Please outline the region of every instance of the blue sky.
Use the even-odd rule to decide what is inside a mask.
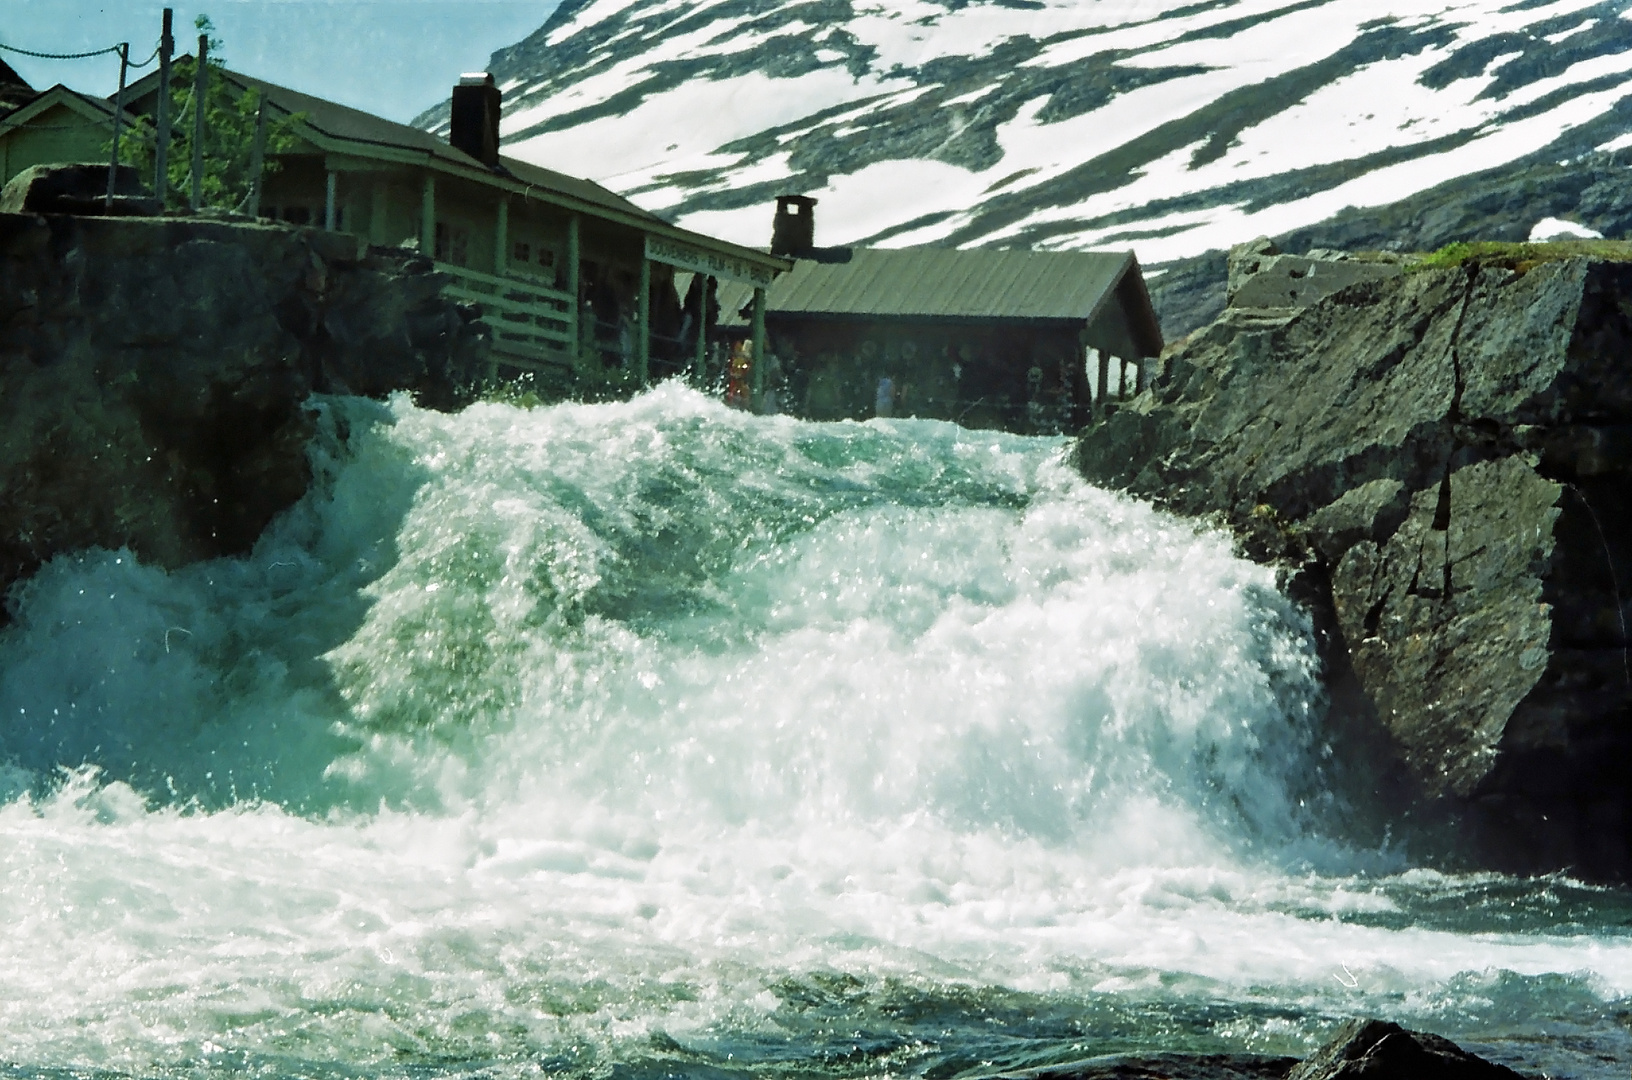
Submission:
[[[174,9],[179,53],[192,51],[196,44],[195,15],[208,12],[224,45],[225,59],[237,70],[404,122],[444,99],[461,72],[484,69],[491,53],[523,38],[545,23],[557,0],[168,0]],[[41,51],[69,53],[130,41],[134,60],[147,56],[157,43],[165,0],[0,0],[0,43]],[[2,58],[39,90],[60,82],[87,92],[111,96],[117,85],[118,65],[113,56],[74,62],[41,61],[0,51]]]

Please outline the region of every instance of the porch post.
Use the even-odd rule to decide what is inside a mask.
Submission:
[[[693,378],[698,381],[699,385],[705,374],[707,338],[706,340],[709,285],[715,279],[701,274],[699,292],[699,309],[697,313],[697,336],[694,359],[695,364]]]
[[[204,163],[204,141],[207,128],[208,55],[208,35],[200,34],[197,48],[194,95],[194,122],[189,203],[189,210],[195,213],[202,207],[202,187]]]
[[[326,177],[324,224],[325,230],[331,232],[337,230],[337,188],[338,174],[333,171],[327,171]]]
[[[421,254],[429,258],[435,259],[436,183],[435,174],[427,169],[423,182],[420,245]]]
[[[651,273],[650,262],[643,253],[641,257],[636,302],[637,323],[636,330],[636,372],[639,385],[646,386],[649,380],[651,317],[650,293],[651,289]]]
[[[268,104],[264,93],[259,96],[251,165],[251,188],[247,205],[247,212],[250,217],[260,217],[262,192],[265,170],[265,154],[267,134]]]
[[[763,405],[765,370],[764,362],[766,345],[765,312],[766,289],[762,286],[756,286],[754,290],[752,316],[751,410],[757,414]]]
[[[580,217],[574,212],[568,218],[566,261],[566,290],[569,296],[568,321],[574,356],[578,355],[583,344],[582,309],[580,294]]]
[[[384,182],[376,180],[371,186],[369,239],[372,244],[383,245],[387,242],[388,191]]]
[[[129,63],[129,43],[123,43],[117,48],[120,59],[120,73],[112,124],[112,156],[109,171],[105,206],[111,209],[116,192],[116,181],[120,155],[121,124]],[[4,176],[4,165],[0,162],[0,177]]]
[[[502,277],[507,273],[508,259],[508,251],[509,211],[508,196],[503,196],[498,204],[495,235],[494,273]]]
[[[1109,377],[1111,357],[1107,351],[1099,350],[1098,383],[1098,392],[1096,396],[1096,405],[1103,409],[1103,403],[1109,400]]]
[[[172,57],[175,45],[173,34],[173,8],[163,9],[160,45],[160,78],[156,109],[156,134],[154,191],[162,205],[166,200],[168,191],[168,152],[171,139],[170,93]]]
[[[1092,379],[1087,363],[1092,350],[1086,344],[1086,330],[1077,337],[1078,348],[1076,357],[1071,369],[1072,385],[1070,389],[1071,398],[1070,419],[1073,430],[1078,429],[1085,425],[1090,419]]]

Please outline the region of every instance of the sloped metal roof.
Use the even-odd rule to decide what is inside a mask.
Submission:
[[[1038,252],[920,248],[886,249],[821,249],[798,258],[793,270],[777,278],[767,290],[767,320],[773,323],[783,319],[852,320],[883,319],[957,321],[1066,322],[1084,325],[1090,346],[1121,356],[1159,356],[1163,346],[1161,330],[1135,257],[1131,252]],[[721,327],[733,332],[748,325],[753,289],[747,285],[721,280],[717,292]]]
[[[460,167],[470,178],[482,182],[500,182],[538,190],[538,194],[562,196],[610,214],[604,216],[656,236],[664,236],[712,251],[726,253],[781,274],[789,260],[675,226],[596,183],[501,155],[501,170],[493,171],[432,133],[231,70],[217,67],[216,71],[240,89],[257,88],[279,112],[303,115],[303,122],[317,133],[350,145],[349,150],[365,157],[369,146],[416,152],[443,163]],[[160,76],[155,72],[134,83],[127,91],[127,104],[156,95]]]
[[[336,139],[421,152],[435,158],[486,173],[486,166],[429,132],[228,69],[217,68],[217,72],[240,89],[258,89],[275,108],[286,114],[303,114],[310,127]],[[506,157],[501,157],[501,163],[518,181],[554,191],[628,215],[660,224],[660,219],[596,183]],[[156,91],[158,74],[152,73],[131,86],[126,100],[136,101]]]
[[[792,271],[779,277],[767,291],[767,310],[777,314],[1027,320],[1090,320],[1135,262],[1132,253],[1045,252],[924,248],[886,249],[856,248],[825,252],[815,259],[800,258]]]

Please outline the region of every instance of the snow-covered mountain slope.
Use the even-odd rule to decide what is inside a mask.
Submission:
[[[1261,234],[1285,234],[1351,207],[1381,206],[1466,175],[1524,160],[1563,159],[1632,146],[1632,0],[579,0],[565,0],[546,26],[491,61],[506,94],[506,152],[595,180],[686,226],[750,244],[767,242],[771,196],[792,191],[818,196],[818,242],[1025,246],[1039,248],[1133,247],[1147,265],[1179,259]],[[441,110],[423,118],[432,128],[446,120]]]

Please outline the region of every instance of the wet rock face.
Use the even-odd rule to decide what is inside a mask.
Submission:
[[[1228,263],[1226,302],[1229,307],[1252,309],[1292,309],[1305,307],[1354,284],[1399,276],[1402,271],[1400,256],[1377,252],[1363,259],[1343,252],[1313,250],[1303,256],[1284,254],[1265,236],[1232,249]]]
[[[1184,513],[1220,515],[1235,527],[1249,555],[1287,566],[1290,584],[1315,607],[1328,667],[1358,685],[1357,695],[1334,695],[1334,724],[1374,728],[1422,794],[1461,813],[1478,858],[1502,869],[1530,871],[1564,868],[1603,879],[1632,878],[1632,682],[1625,591],[1632,579],[1632,266],[1570,258],[1520,271],[1493,266],[1424,271],[1354,285],[1269,324],[1233,311],[1174,350],[1153,390],[1082,433],[1076,454],[1089,479],[1145,495]]]
[[[1449,1040],[1431,1034],[1408,1031],[1393,1023],[1374,1019],[1355,1019],[1343,1025],[1328,1044],[1291,1070],[1288,1080],[1520,1080],[1519,1073],[1469,1054]]]
[[[1436,1035],[1408,1031],[1391,1022],[1373,1019],[1354,1019],[1342,1025],[1328,1043],[1305,1060],[1245,1054],[1187,1054],[1179,1053],[1112,1055],[998,1075],[992,1080],[1520,1080],[1519,1074],[1466,1052],[1452,1042]]]
[[[433,406],[459,405],[485,367],[485,342],[439,293],[440,278],[407,252],[359,251],[355,237],[279,227],[159,218],[109,218],[0,214],[0,535],[0,590],[59,553],[95,546],[132,549],[145,560],[168,566],[247,550],[273,516],[303,495],[310,476],[304,448],[314,423],[304,403],[313,392],[382,395],[406,389]]]

